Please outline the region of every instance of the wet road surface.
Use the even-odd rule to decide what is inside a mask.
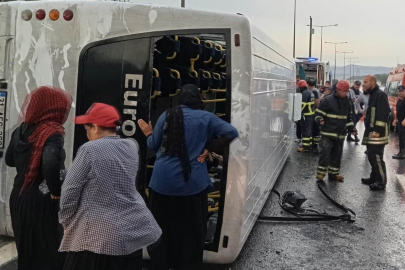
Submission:
[[[405,269],[405,160],[400,161],[392,159],[392,155],[398,152],[398,142],[396,134],[390,136],[390,144],[386,146],[384,158],[387,167],[388,183],[386,191],[372,191],[360,181],[362,177],[368,177],[371,170],[367,157],[364,153],[366,147],[359,144],[345,142],[341,173],[345,176],[345,182],[323,181],[323,188],[332,198],[354,210],[357,215],[356,223],[336,222],[309,223],[301,222],[290,223],[280,222],[257,222],[252,231],[241,253],[235,262],[229,265],[207,265],[206,270],[220,270],[293,269]],[[340,214],[342,213],[325,198],[317,188],[315,178],[318,156],[314,154],[297,153],[294,148],[274,188],[281,193],[298,190],[302,192],[308,200],[303,206],[330,213]],[[277,196],[272,192],[263,209],[262,215],[269,216],[286,216],[277,203]],[[363,131],[362,122],[358,124],[359,132]]]
[[[388,182],[386,191],[370,191],[368,187],[360,183],[360,179],[369,175],[371,169],[365,154],[365,145],[345,142],[341,173],[346,177],[344,183],[325,180],[323,184],[324,189],[331,197],[347,206],[355,211],[357,215],[356,223],[336,222],[320,222],[316,223],[300,222],[287,223],[283,222],[257,222],[238,258],[234,263],[227,265],[205,265],[204,270],[247,270],[270,269],[373,269],[405,269],[405,160],[400,161],[391,159],[393,154],[397,153],[398,145],[397,135],[391,135],[390,143],[386,148],[384,157],[387,166]],[[294,148],[274,188],[281,193],[298,190],[302,192],[308,200],[303,206],[334,214],[342,213],[326,199],[317,188],[315,177],[318,156],[311,153],[297,153]],[[271,216],[287,216],[277,204],[277,198],[272,192],[263,209],[262,215]],[[0,268],[4,270],[17,269],[14,261]]]

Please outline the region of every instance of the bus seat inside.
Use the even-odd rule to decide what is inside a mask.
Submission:
[[[223,35],[197,35],[189,36],[173,35],[155,38],[155,46],[153,54],[153,72],[150,109],[150,121],[154,124],[162,113],[178,104],[178,93],[182,85],[193,84],[199,88],[204,103],[202,109],[215,114],[225,120],[230,122],[230,117],[227,113],[227,89],[226,62],[226,43]],[[228,153],[224,150],[224,153],[211,153],[207,162],[207,167],[211,180],[213,188],[208,196],[209,200],[207,230],[206,249],[214,251],[218,250],[220,233],[221,219],[220,209],[223,205],[225,192],[226,175],[223,171],[227,165],[226,161]],[[148,149],[147,160],[146,187],[150,180],[157,155]]]

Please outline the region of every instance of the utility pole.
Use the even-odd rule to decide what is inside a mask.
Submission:
[[[336,50],[336,46],[339,44],[346,44],[349,42],[326,42],[324,43],[330,44],[334,44],[335,46],[335,59],[334,74],[334,80],[336,80],[336,52],[337,52]]]
[[[310,15],[310,34],[309,49],[309,57],[311,57],[312,43],[312,35],[313,31],[312,24],[312,18]]]
[[[185,8],[185,0],[181,0],[181,7],[184,8]]]
[[[295,60],[295,49],[296,39],[295,41],[296,35],[296,0],[294,0],[294,30],[293,45],[293,57]],[[184,1],[186,0],[182,0]]]
[[[344,67],[343,65],[344,71],[343,76],[343,80],[345,80],[345,67],[346,63],[345,65],[346,61],[346,58],[345,57],[346,53],[355,53],[352,51],[350,52],[336,52],[339,53],[343,53],[344,55]]]
[[[321,48],[320,57],[320,61],[322,61],[323,47],[323,28],[325,27],[329,27],[338,26],[338,24],[334,24],[336,25],[312,25],[312,27],[316,27],[321,28]],[[306,25],[309,26],[311,25]]]

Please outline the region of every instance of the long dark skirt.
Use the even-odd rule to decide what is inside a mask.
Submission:
[[[142,249],[129,255],[123,256],[115,256],[99,254],[87,251],[77,252],[68,252],[66,258],[64,270],[142,270],[141,262],[142,258]]]
[[[49,193],[44,195],[39,189],[26,189],[20,196],[20,189],[13,188],[10,199],[10,210],[13,228],[18,255],[18,270],[57,270],[63,268],[65,254],[57,252],[63,235],[63,230],[58,222],[59,200],[52,200]]]
[[[202,269],[203,254],[207,227],[208,205],[206,191],[190,196],[166,196],[151,190],[149,200],[149,206],[151,211],[162,230],[162,236],[158,245],[149,250],[149,254],[151,257],[154,270],[180,269],[189,270],[198,270]]]

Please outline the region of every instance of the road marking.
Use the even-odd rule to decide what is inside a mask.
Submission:
[[[0,248],[0,266],[10,261],[16,257],[17,257],[17,252],[15,244],[15,242],[12,242]]]

